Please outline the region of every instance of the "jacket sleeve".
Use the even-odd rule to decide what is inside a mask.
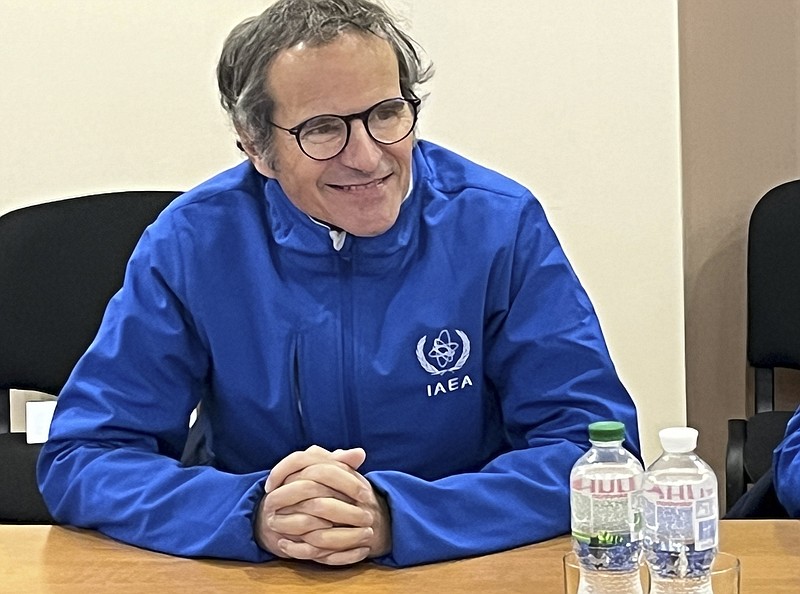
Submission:
[[[202,395],[208,370],[208,355],[188,313],[165,278],[163,265],[147,231],[128,265],[123,289],[110,301],[97,337],[79,362],[59,396],[49,438],[41,452],[37,470],[40,489],[56,521],[96,529],[122,541],[168,553],[189,556],[209,556],[259,561],[271,558],[253,540],[253,514],[262,493],[266,472],[240,475],[225,473],[209,466],[184,467],[179,461],[188,432],[188,417]]]
[[[791,517],[800,518],[800,409],[799,407],[788,423],[784,439],[775,450],[773,463],[775,487],[779,500]]]
[[[610,358],[593,307],[570,266],[538,202],[532,198],[522,209],[516,241],[491,290],[503,305],[484,322],[484,379],[500,400],[509,449],[474,472],[427,481],[400,472],[374,471],[366,477],[386,496],[392,516],[393,550],[378,562],[401,566],[487,553],[556,537],[570,531],[569,474],[573,464],[588,447],[587,423],[615,418],[626,425],[626,447],[640,457],[636,412],[634,404],[619,379]]]

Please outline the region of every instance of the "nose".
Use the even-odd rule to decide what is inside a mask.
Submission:
[[[361,120],[357,119],[351,122],[351,128],[349,140],[346,146],[339,156],[341,163],[352,169],[368,173],[376,170],[383,156],[383,151],[381,145],[372,139],[368,133],[364,124]]]

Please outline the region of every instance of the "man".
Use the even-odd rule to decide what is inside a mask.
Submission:
[[[800,409],[799,407],[788,423],[784,439],[775,450],[773,464],[775,490],[782,509],[778,506],[773,506],[773,517],[785,517],[800,518]]]
[[[495,551],[553,537],[569,530],[568,474],[587,444],[586,424],[611,417],[626,422],[628,443],[639,448],[635,410],[610,361],[595,314],[537,202],[524,187],[436,146],[413,137],[420,102],[415,91],[428,76],[411,41],[381,8],[365,0],[283,0],[235,28],[227,39],[218,68],[219,87],[248,161],[200,185],[172,203],[143,236],[130,261],[123,288],[110,303],[100,331],[63,390],[39,467],[40,488],[53,514],[59,521],[95,528],[124,541],[174,554],[260,560],[282,557],[345,565],[369,558],[390,565],[408,565]],[[189,434],[188,417],[199,404],[199,415]]]

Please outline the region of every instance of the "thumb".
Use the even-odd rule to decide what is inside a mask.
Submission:
[[[364,462],[366,458],[366,453],[364,449],[359,447],[360,448],[353,448],[344,450],[340,449],[333,451],[332,454],[333,458],[338,461],[345,464],[354,470],[357,470]]]

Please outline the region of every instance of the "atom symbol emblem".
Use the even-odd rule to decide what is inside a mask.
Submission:
[[[463,367],[470,355],[470,342],[467,336],[463,331],[456,329],[455,332],[462,341],[461,345],[454,341],[447,329],[443,329],[434,340],[432,347],[427,353],[427,357],[424,349],[427,336],[423,336],[417,343],[416,354],[418,360],[423,369],[433,375],[442,375],[447,372],[453,372]],[[463,346],[461,355],[452,367],[448,367],[453,361],[460,346]],[[428,358],[435,360],[439,369],[430,363]]]
[[[443,368],[454,360],[456,351],[459,347],[458,343],[452,341],[448,330],[444,329],[439,333],[438,337],[433,340],[433,347],[428,353],[428,357],[435,359],[439,368]]]

